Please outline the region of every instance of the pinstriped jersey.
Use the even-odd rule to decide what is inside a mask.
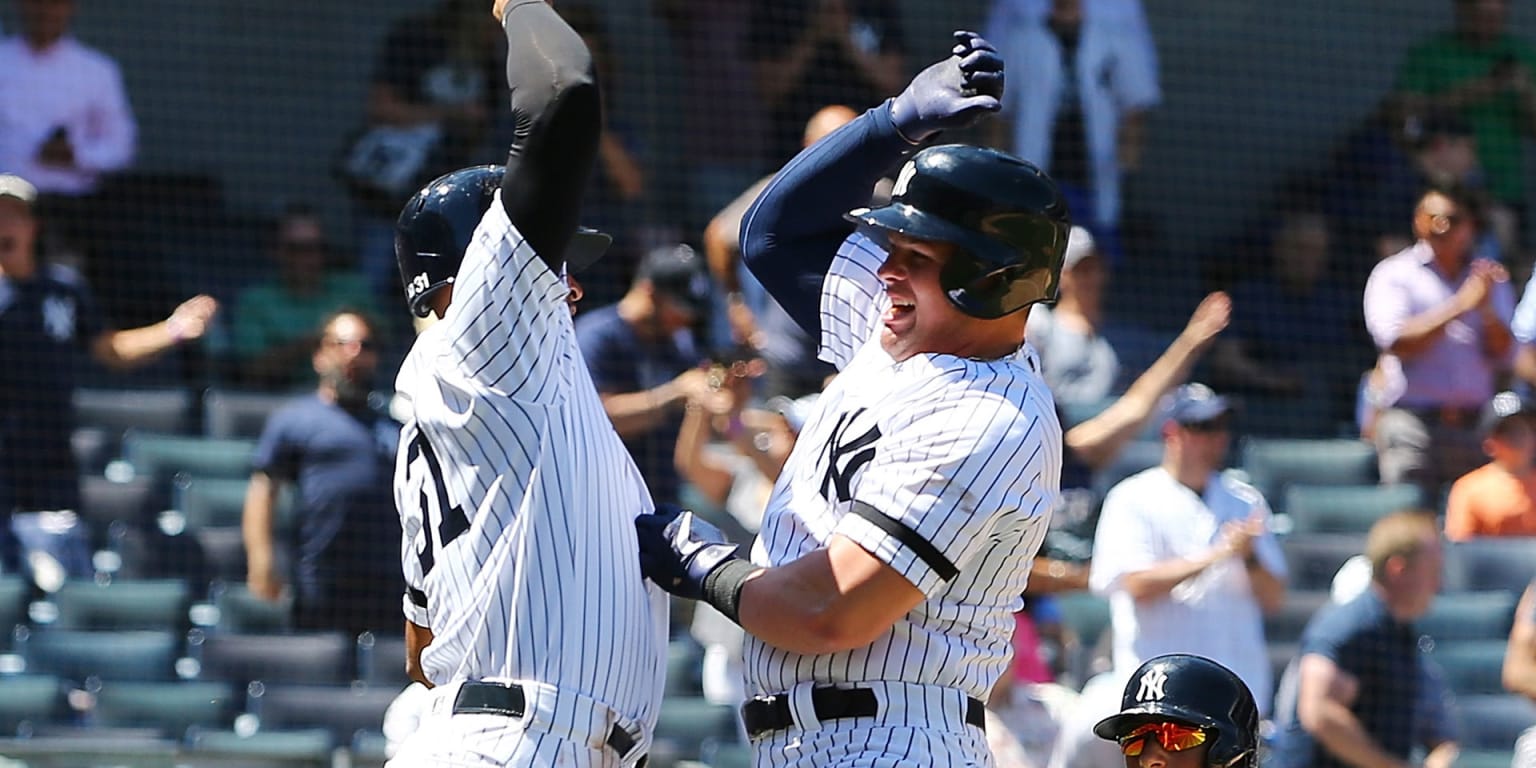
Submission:
[[[780,693],[801,682],[899,681],[956,688],[983,700],[1010,660],[1014,612],[1020,608],[1030,561],[1043,539],[1059,483],[1062,433],[1034,354],[1027,346],[1008,358],[984,361],[939,354],[921,354],[897,363],[882,349],[878,329],[890,302],[876,273],[886,252],[857,233],[844,242],[824,282],[821,301],[822,357],[841,370],[819,400],[774,488],[753,553],[753,562],[766,566],[785,564],[826,545],[834,534],[845,535],[907,578],[928,598],[867,647],[834,654],[805,656],[773,648],[749,636],[744,654],[750,694]]]
[[[510,223],[498,198],[482,220],[462,261],[447,316],[420,335],[398,374],[397,390],[410,399],[410,418],[401,436],[394,489],[403,527],[402,565],[408,587],[403,609],[408,620],[433,631],[434,640],[422,653],[423,670],[434,683],[495,677],[542,682],[592,697],[653,728],[665,679],[666,597],[641,579],[633,516],[652,511],[648,491],[601,405],[576,343],[562,278],[551,271]]]

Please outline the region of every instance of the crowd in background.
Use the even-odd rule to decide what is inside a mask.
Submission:
[[[1177,336],[1119,322],[1116,299],[1135,304],[1135,288],[1115,283],[1149,244],[1124,189],[1157,147],[1146,138],[1162,97],[1156,43],[1139,0],[997,0],[976,24],[1004,56],[1010,72],[1004,113],[972,138],[1016,153],[1048,170],[1067,195],[1075,222],[1056,304],[1033,308],[1028,330],[1067,431],[1064,494],[1020,620],[1019,686],[1049,684],[1064,673],[1055,593],[1090,590],[1109,599],[1114,640],[1107,671],[1071,694],[999,692],[998,708],[1021,743],[999,747],[1025,765],[1116,765],[1085,728],[1112,710],[1129,672],[1151,655],[1198,651],[1236,669],[1283,732],[1275,756],[1295,764],[1357,764],[1419,748],[1436,768],[1454,759],[1455,734],[1400,627],[1425,612],[1438,584],[1439,531],[1450,539],[1536,535],[1536,429],[1525,400],[1536,381],[1536,291],[1527,287],[1533,211],[1523,171],[1525,141],[1536,132],[1536,47],[1507,31],[1509,0],[1450,0],[1455,25],[1407,50],[1381,106],[1340,142],[1327,172],[1289,181],[1253,219],[1260,234],[1202,264],[1202,299]],[[392,369],[411,341],[394,264],[393,224],[401,202],[429,178],[464,165],[497,162],[508,135],[499,33],[479,0],[447,0],[394,24],[377,51],[360,130],[341,138],[336,172],[349,194],[350,231],[342,238],[308,205],[287,207],[267,231],[268,274],[217,303],[168,294],[153,264],[134,270],[119,242],[133,225],[101,214],[125,211],[112,180],[134,169],[134,100],[112,58],[69,33],[76,0],[16,0],[18,26],[0,47],[0,257],[0,488],[15,530],[2,569],[36,569],[26,551],[52,552],[67,577],[89,576],[93,566],[51,514],[78,506],[68,395],[102,375],[69,359],[71,349],[123,368],[209,335],[201,353],[172,356],[173,372],[144,382],[292,394],[262,432],[244,506],[249,589],[264,600],[291,594],[298,628],[386,629],[397,582],[359,564],[392,561],[391,503],[367,491],[388,475],[395,436],[387,405]],[[895,0],[657,0],[652,7],[684,64],[685,203],[658,222],[643,203],[653,191],[633,127],[609,120],[582,219],[615,237],[609,256],[580,277],[587,295],[575,329],[606,409],[657,498],[706,509],[741,540],[755,533],[767,494],[829,369],[816,360],[816,347],[741,266],[737,238],[745,208],[782,161],[900,88],[913,68],[913,37]],[[1369,534],[1370,583],[1302,638],[1287,699],[1264,654],[1263,619],[1286,603],[1287,567],[1265,495],[1228,472],[1235,434],[1359,438],[1374,445],[1382,484],[1416,486],[1420,506],[1444,517],[1385,516]],[[706,650],[705,695],[727,703],[741,697],[733,665],[740,634],[701,608],[690,629]],[[631,85],[605,15],[576,1],[559,9],[587,41],[607,91]],[[1536,698],[1536,619],[1527,593],[1513,622],[1508,689]],[[295,486],[300,514],[291,557],[278,555],[271,524],[280,491]],[[1043,716],[1061,730],[1044,736],[1006,713],[1044,701]],[[1100,480],[1140,443],[1145,470]],[[1364,696],[1394,701],[1351,721],[1348,705]],[[1359,657],[1358,637],[1384,651],[1376,667]],[[36,305],[44,321],[22,322],[20,309]],[[362,591],[377,599],[338,610]]]

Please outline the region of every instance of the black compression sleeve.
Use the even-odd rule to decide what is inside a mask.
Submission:
[[[508,42],[507,74],[514,129],[502,191],[502,201],[510,220],[551,268],[558,268],[567,245],[579,223],[581,200],[596,158],[602,123],[599,93],[590,53],[578,34],[543,0],[522,0],[504,13],[503,26]]]

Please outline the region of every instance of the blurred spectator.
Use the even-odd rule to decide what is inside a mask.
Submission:
[[[1524,592],[1516,610],[1508,641],[1502,672],[1503,686],[1512,693],[1520,694],[1536,703],[1536,582],[1533,582]],[[1514,745],[1515,755],[1510,768],[1536,768],[1536,726],[1532,726],[1522,733]]]
[[[1231,409],[1227,401],[1201,384],[1186,384],[1169,397],[1163,428],[1164,452],[1162,465],[1131,476],[1114,487],[1106,497],[1095,538],[1090,587],[1110,600],[1114,650],[1112,671],[1089,681],[1064,730],[1051,764],[1063,768],[1115,764],[1114,745],[1093,740],[1092,725],[1116,710],[1124,680],[1147,658],[1175,651],[1202,654],[1231,668],[1254,692],[1262,714],[1267,714],[1273,691],[1263,632],[1263,615],[1280,609],[1285,599],[1286,561],[1269,526],[1270,514],[1266,501],[1255,489],[1220,471],[1229,448]]]
[[[1414,511],[1396,512],[1375,522],[1367,536],[1366,553],[1371,569],[1371,588],[1343,605],[1315,615],[1304,631],[1296,668],[1296,695],[1281,719],[1286,724],[1273,745],[1270,764],[1279,768],[1379,765],[1406,766],[1413,748],[1421,746],[1429,751],[1422,764],[1428,768],[1447,768],[1455,758],[1456,746],[1443,728],[1426,727],[1424,677],[1413,621],[1428,610],[1440,585],[1443,551],[1433,514]]]
[[[318,385],[314,393],[297,397],[270,417],[259,440],[245,502],[242,524],[248,568],[247,584],[254,596],[275,601],[288,583],[292,585],[295,628],[303,630],[394,631],[400,622],[399,601],[405,587],[398,566],[400,529],[390,486],[400,426],[380,411],[385,399],[371,391],[379,358],[372,327],[364,314],[342,309],[319,323],[311,359]],[[294,540],[283,548],[293,554],[289,575],[280,574],[274,532],[279,495],[285,485],[297,485]]]
[[[394,224],[404,202],[422,184],[440,174],[469,164],[487,137],[493,115],[497,115],[505,76],[500,48],[503,37],[483,2],[475,0],[442,0],[433,11],[397,20],[384,40],[372,74],[365,128],[347,150],[342,169],[353,195],[356,244],[364,273],[375,294],[395,298],[398,278],[394,252]]]
[[[908,51],[899,5],[895,0],[781,0],[753,5],[746,55],[754,64],[759,92],[769,111],[770,165],[776,167],[798,152],[803,126],[811,115],[828,104],[845,104],[859,112],[883,101],[886,95],[900,91],[906,72],[903,60]]]
[[[1506,391],[1496,395],[1485,407],[1479,423],[1483,449],[1491,462],[1458,478],[1451,488],[1446,508],[1445,531],[1448,540],[1457,541],[1490,536],[1536,536],[1536,437],[1532,414],[1518,394]]]
[[[1136,172],[1141,163],[1145,114],[1161,101],[1155,48],[1140,0],[994,0],[985,34],[1004,57],[1010,72],[1024,74],[1030,86],[1009,92],[1017,97],[1004,103],[1006,121],[999,121],[995,142],[1048,171],[1065,193],[1075,221],[1093,231],[1111,262],[1120,262],[1119,229],[1123,174]]]
[[[19,0],[21,33],[0,42],[0,71],[5,72],[6,88],[0,88],[0,172],[19,174],[35,184],[42,196],[38,206],[51,224],[69,230],[75,219],[59,219],[49,206],[96,192],[102,174],[122,170],[133,162],[137,129],[118,66],[109,56],[78,41],[69,31],[76,8],[75,0]]]
[[[1477,199],[1465,190],[1453,187],[1424,193],[1413,216],[1417,244],[1377,264],[1366,285],[1363,302],[1366,325],[1382,355],[1379,405],[1385,408],[1375,417],[1374,434],[1382,483],[1417,482],[1431,499],[1438,497],[1441,485],[1481,464],[1480,438],[1476,429],[1477,414],[1493,395],[1495,377],[1508,366],[1512,343],[1508,326],[1514,305],[1506,271],[1496,263],[1471,257],[1479,226]]]
[[[1032,307],[1027,329],[1027,339],[1040,355],[1044,377],[1057,403],[1090,404],[1102,401],[1111,394],[1120,370],[1118,357],[1108,341],[1097,333],[1103,322],[1103,304],[1109,269],[1091,234],[1082,226],[1072,226],[1059,285],[1059,296],[1053,307],[1040,303]]]
[[[71,446],[78,351],[84,351],[99,364],[123,370],[144,364],[176,345],[201,338],[218,306],[213,298],[200,295],[184,302],[163,322],[128,330],[114,330],[104,322],[86,285],[76,273],[62,266],[40,261],[35,248],[39,222],[32,210],[38,190],[17,175],[0,175],[0,498],[0,570],[15,571],[20,565],[19,535],[22,546],[47,538],[47,531],[63,531],[62,565],[69,576],[89,573],[90,565],[83,535],[73,516],[80,502],[77,468]]]
[[[242,384],[259,389],[294,389],[313,377],[312,361],[317,339],[316,334],[325,318],[345,306],[371,311],[375,303],[366,283],[358,274],[328,270],[329,241],[316,210],[302,206],[288,208],[276,223],[270,253],[278,274],[241,290],[232,313],[233,344]]]
[[[656,0],[657,12],[667,25],[683,71],[683,115],[688,154],[687,225],[694,232],[763,172],[766,116],[747,49],[754,4],[751,0]]]
[[[1510,330],[1516,342],[1516,348],[1513,365],[1514,374],[1528,391],[1536,391],[1536,359],[1536,273],[1525,282],[1522,294],[1510,322]]]
[[[612,235],[613,241],[605,256],[582,272],[584,299],[591,307],[612,304],[623,295],[633,276],[639,248],[636,240],[642,220],[641,204],[647,196],[647,179],[637,155],[636,131],[616,120],[611,98],[603,108],[603,124],[594,176],[583,199],[582,224]],[[562,2],[559,13],[588,46],[604,95],[616,92],[623,87],[623,69],[597,12],[590,6]]]
[[[819,339],[814,339],[789,317],[749,271],[742,267],[739,235],[744,214],[773,177],[769,175],[759,180],[713,217],[704,233],[703,244],[710,272],[726,297],[723,311],[717,312],[712,332],[716,346],[746,344],[757,349],[768,364],[766,396],[796,397],[821,390],[823,380],[836,371],[818,359]],[[805,125],[801,145],[808,147],[857,116],[851,108],[833,104],[819,109]]]
[[[654,248],[642,261],[630,289],[617,304],[584,312],[575,319],[575,330],[581,352],[610,419],[644,477],[654,499],[670,502],[678,498],[679,480],[673,461],[685,403],[708,397],[708,373],[698,365],[703,360],[690,329],[709,304],[709,281],[700,257],[686,244]]]
[[[115,228],[123,223],[103,214],[103,177],[130,167],[136,153],[137,127],[118,64],[110,56],[79,41],[70,31],[76,10],[76,0],[19,0],[20,32],[0,43],[0,173],[18,174],[38,187],[37,214],[48,226],[42,237],[44,250],[39,255],[82,269],[87,281],[101,291],[99,309],[109,320],[147,322],[159,317],[164,305],[153,282],[143,278],[158,272],[141,261],[136,272],[113,265],[107,252]]]
[[[1525,189],[1523,139],[1536,133],[1536,83],[1531,76],[1536,67],[1536,48],[1507,32],[1509,0],[1451,0],[1455,16],[1454,29],[1440,32],[1412,48],[1399,68],[1396,90],[1409,110],[1426,108],[1456,111],[1465,117],[1473,129],[1479,162],[1487,175],[1488,189],[1494,199],[1518,211],[1522,222],[1529,224]]]
[[[1231,330],[1212,348],[1211,377],[1217,385],[1230,392],[1305,399],[1322,405],[1318,412],[1343,419],[1354,394],[1354,376],[1369,362],[1369,350],[1355,330],[1360,327],[1359,304],[1348,290],[1331,279],[1332,241],[1327,221],[1321,214],[1293,211],[1283,214],[1272,240],[1270,270],[1266,276],[1247,279],[1232,288],[1234,312]],[[1317,426],[1325,430],[1335,418]]]

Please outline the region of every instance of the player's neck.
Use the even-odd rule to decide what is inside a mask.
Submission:
[[[1209,482],[1213,470],[1204,466],[1189,462],[1180,460],[1177,456],[1167,455],[1161,466],[1175,481],[1198,494],[1203,495]]]

